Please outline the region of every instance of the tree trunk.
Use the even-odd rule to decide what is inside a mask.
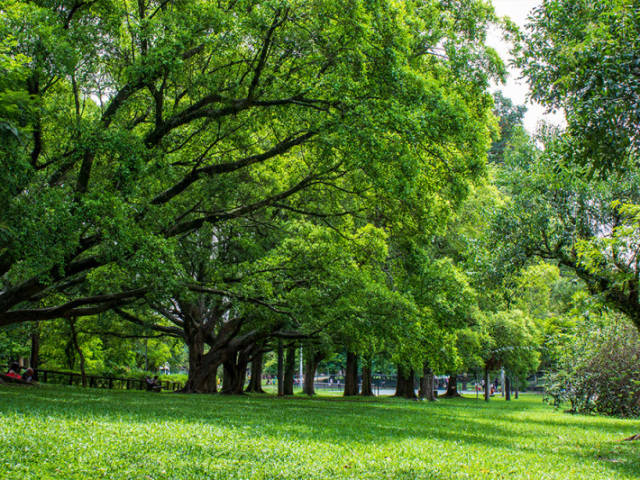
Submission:
[[[249,353],[254,351],[256,343],[264,340],[269,337],[269,332],[261,331],[253,331],[244,335],[238,336],[232,325],[226,324],[224,328],[214,336],[211,330],[213,324],[204,322],[197,311],[185,316],[183,338],[188,347],[189,357],[189,377],[185,386],[180,392],[187,393],[216,393],[217,369],[226,362],[230,362],[234,367],[227,366],[227,379],[225,384],[223,375],[224,388],[225,392],[243,393],[247,364],[250,358]],[[205,353],[203,352],[207,344],[212,347]],[[234,326],[239,328],[240,323]],[[190,320],[191,316],[195,320]]]
[[[277,364],[277,382],[278,396],[280,397],[284,396],[284,358],[283,343],[282,339],[278,339]]]
[[[484,398],[486,402],[490,402],[490,393],[489,374],[489,370],[485,367],[484,374]]]
[[[287,347],[285,361],[284,384],[284,395],[294,395],[294,381],[296,362],[296,348],[294,344],[292,344]]]
[[[228,360],[223,363],[224,370],[223,379],[223,387],[221,393],[228,395],[244,395],[244,386],[246,379],[246,370],[248,362],[241,357],[243,356],[239,354],[237,361]]]
[[[511,384],[509,376],[505,377],[505,392],[506,394],[505,399],[506,401],[510,401],[511,399]]]
[[[373,388],[372,383],[372,357],[370,356],[363,359],[362,372],[362,385],[360,395],[363,396],[374,396]]]
[[[87,383],[85,368],[85,358],[81,348],[80,348],[77,335],[77,332],[75,328],[76,318],[70,318],[69,322],[72,338],[73,345],[79,356],[80,367],[82,386],[86,389]]]
[[[214,364],[210,365],[205,360],[204,352],[205,344],[204,337],[201,329],[197,327],[190,327],[185,324],[185,330],[184,339],[188,349],[188,353],[189,369],[187,382],[182,390],[185,393],[202,393],[209,394],[217,392],[217,369],[220,364]]]
[[[519,379],[520,378],[516,377],[514,382],[513,382],[515,397],[516,401],[518,398],[519,393],[518,391],[519,383]]]
[[[31,335],[31,345],[30,366],[34,371],[33,378],[34,382],[39,380],[38,375],[39,362],[40,340],[40,333],[39,322],[35,322]]]
[[[314,351],[313,347],[309,345],[309,352],[308,352],[305,364],[305,377],[304,382],[303,393],[304,393],[310,396],[315,395],[314,381],[316,372],[319,364],[325,356],[325,353],[321,351]]]
[[[414,387],[414,373],[412,368],[409,373],[405,373],[405,369],[399,365],[398,367],[397,382],[396,393],[393,395],[396,397],[400,397],[409,399],[413,399],[417,398]]]
[[[457,387],[457,373],[451,373],[449,377],[449,381],[447,387],[447,389],[443,397],[448,398],[456,397],[460,397],[461,396],[458,392]]]
[[[359,391],[358,385],[357,364],[357,355],[354,353],[348,350],[346,356],[345,384],[343,396],[353,396],[358,395]]]
[[[434,377],[433,370],[429,366],[428,362],[423,363],[423,375],[420,380],[420,387],[418,395],[419,397],[424,398],[430,401],[435,401],[436,398],[435,393]]]
[[[447,398],[459,397],[463,396],[458,393],[458,373],[449,373],[449,383],[447,383],[447,390],[442,397]]]
[[[259,393],[265,393],[262,387],[263,356],[264,354],[261,352],[256,355],[256,356],[251,363],[251,375],[249,383],[247,387],[246,392]]]

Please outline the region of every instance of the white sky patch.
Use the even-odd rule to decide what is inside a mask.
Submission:
[[[505,85],[497,85],[494,90],[501,90],[504,96],[511,99],[517,105],[525,105],[527,109],[523,122],[526,129],[531,133],[535,132],[538,123],[542,120],[555,125],[565,124],[563,113],[550,114],[545,112],[545,108],[538,104],[527,100],[529,88],[525,80],[521,78],[521,70],[509,67],[509,76]],[[531,10],[540,4],[541,0],[492,0],[497,16],[509,16],[520,28],[524,28]],[[512,58],[509,52],[510,46],[502,39],[502,35],[498,31],[494,31],[489,34],[487,43],[497,51],[507,64]]]

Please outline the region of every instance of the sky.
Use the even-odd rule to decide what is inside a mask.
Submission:
[[[506,85],[500,85],[495,88],[500,90],[517,105],[525,105],[528,110],[524,118],[524,126],[530,133],[534,132],[539,121],[543,120],[555,124],[563,124],[563,118],[562,114],[546,114],[544,107],[527,101],[526,97],[529,90],[526,81],[520,78],[520,71],[511,68],[509,77]],[[540,4],[542,0],[492,0],[497,16],[509,16],[519,27],[523,28],[527,22],[527,18],[532,9]],[[501,57],[506,61],[510,60],[509,47],[502,39],[500,34],[496,31],[489,36],[488,43],[497,50]]]

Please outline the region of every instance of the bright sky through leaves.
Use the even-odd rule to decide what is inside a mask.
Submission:
[[[496,88],[502,90],[504,95],[518,105],[526,104],[528,110],[524,118],[524,125],[529,132],[534,132],[539,121],[544,120],[553,124],[560,124],[565,122],[562,114],[547,114],[541,105],[527,101],[528,85],[524,79],[519,78],[521,74],[519,69],[509,68],[510,75],[506,84]],[[540,4],[541,0],[491,0],[498,16],[509,16],[520,28],[524,28],[530,11]],[[510,57],[508,44],[504,42],[498,32],[494,31],[488,38],[488,43],[496,49],[502,58],[508,61]]]

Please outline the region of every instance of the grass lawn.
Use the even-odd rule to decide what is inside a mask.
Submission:
[[[102,390],[55,386],[35,388],[0,386],[0,479],[269,479],[273,478],[332,479],[632,479],[640,479],[640,442],[620,442],[624,438],[640,432],[640,421],[567,415],[543,405],[539,396],[525,396],[508,403],[498,397],[489,404],[473,399],[445,400],[433,404],[385,398],[345,400],[335,397],[277,399],[272,396],[227,397]]]

